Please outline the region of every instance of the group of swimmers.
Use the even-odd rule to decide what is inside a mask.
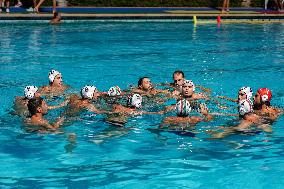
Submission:
[[[210,122],[216,116],[237,116],[239,120],[239,124],[234,126],[222,127],[209,132],[213,138],[221,138],[239,132],[243,132],[255,130],[262,130],[266,132],[271,132],[271,123],[277,119],[284,111],[279,108],[271,107],[272,92],[267,88],[262,88],[258,89],[254,96],[251,87],[242,87],[238,92],[238,99],[233,99],[223,96],[211,97],[211,89],[196,85],[190,80],[186,80],[183,71],[175,71],[173,74],[173,83],[165,83],[154,86],[149,77],[144,77],[139,79],[137,87],[131,87],[130,89],[122,90],[117,86],[113,86],[106,92],[100,92],[94,85],[87,85],[82,88],[79,95],[66,93],[69,87],[63,83],[62,75],[59,71],[51,70],[48,75],[49,85],[40,87],[32,86],[26,86],[24,90],[24,96],[19,96],[15,98],[14,107],[15,113],[20,116],[24,117],[24,123],[28,131],[47,132],[52,132],[56,131],[67,123],[78,120],[76,118],[86,111],[105,115],[105,121],[117,126],[124,126],[131,117],[144,114],[167,114],[171,112],[176,112],[174,116],[166,116],[157,129],[166,130],[174,130],[187,131],[194,130],[196,124],[200,122]],[[222,99],[234,102],[238,108],[238,114],[230,114],[214,112],[209,111],[206,104],[200,101],[208,103],[213,102],[220,109],[228,108],[220,103]],[[52,123],[44,117],[51,109],[66,108],[58,117],[54,123]],[[55,106],[51,106],[46,103],[50,100],[60,96],[65,100]],[[166,106],[165,104],[170,99],[176,99],[176,104]],[[157,111],[149,111],[149,107],[156,110]],[[202,91],[198,94],[196,90]],[[158,89],[158,86],[164,89]]]

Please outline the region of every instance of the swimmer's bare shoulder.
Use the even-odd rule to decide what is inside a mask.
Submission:
[[[66,97],[69,98],[70,102],[71,101],[79,100],[81,98],[76,94],[71,94]]]

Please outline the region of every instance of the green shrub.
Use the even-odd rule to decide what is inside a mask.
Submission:
[[[181,6],[198,7],[202,7],[221,6],[223,1],[221,0],[102,0],[98,1],[98,0],[93,1],[83,0],[69,0],[70,5],[75,4],[73,5],[78,4],[78,2],[85,5],[91,4],[96,5],[101,5],[119,7],[123,6],[134,7],[176,7]],[[242,0],[231,0],[231,5],[234,6],[241,6],[241,4]]]
[[[222,6],[223,0],[68,0],[68,5],[71,6],[85,6],[106,7],[185,7],[183,6],[190,7],[218,7]],[[242,0],[230,0],[230,6],[236,7],[240,7],[241,6]],[[263,0],[252,0],[252,6],[263,6]],[[43,5],[51,5],[52,1],[53,0],[46,0]]]

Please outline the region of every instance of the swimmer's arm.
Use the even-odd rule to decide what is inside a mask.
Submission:
[[[53,15],[56,11],[56,0],[53,0]]]
[[[130,114],[137,115],[144,115],[142,114],[149,115],[155,115],[160,114],[158,115],[164,114],[164,111],[163,110],[158,112],[154,112],[140,111],[134,111]]]
[[[196,116],[192,116],[187,118],[187,122],[192,124],[196,124],[206,119],[204,119],[204,118]]]
[[[165,113],[166,113],[175,109],[175,105],[171,105],[173,106],[169,106],[165,107],[164,112]]]
[[[179,98],[180,96],[180,92],[176,90],[175,89],[172,93],[171,92],[169,96],[173,98]]]
[[[41,126],[45,127],[45,128],[53,130],[56,129],[62,124],[63,120],[62,119],[58,119],[60,120],[56,120],[58,121],[53,124],[50,124],[47,120],[43,121],[42,120]]]
[[[224,138],[235,133],[236,133],[236,132],[235,128],[231,126],[232,127],[225,127],[224,131],[222,132],[214,132],[216,131],[211,132],[212,136],[212,138],[217,139]]]
[[[167,125],[172,124],[178,123],[177,122],[177,121],[175,117],[166,117],[162,122],[160,125],[160,128],[162,128]]]
[[[274,109],[275,113],[273,113],[276,118],[275,119],[279,116],[284,113],[284,110],[276,107],[273,107],[273,111]]]
[[[265,132],[270,133],[272,133],[272,129],[270,125],[268,124],[263,124],[256,127],[260,129],[261,129]]]
[[[244,120],[243,119],[239,125],[234,127],[234,128],[236,131],[240,131],[248,129],[253,123],[254,122]]]
[[[66,100],[60,104],[55,106],[48,106],[48,110],[58,109],[59,108],[64,107],[68,104],[70,100],[68,99]]]
[[[61,117],[57,118],[57,121],[53,124],[55,128],[59,128],[63,123],[65,119],[65,117]]]
[[[206,95],[202,93],[198,93],[195,95],[195,99],[200,99],[211,100],[209,99],[211,98]]]
[[[87,111],[93,112],[99,114],[103,114],[110,113],[110,112],[102,110],[97,109],[93,104],[89,104],[86,108],[89,110]]]
[[[172,93],[168,90],[166,90],[156,89],[157,93],[167,94],[171,94]]]
[[[204,87],[200,85],[196,85],[196,88],[198,88],[205,92],[210,94],[211,93],[211,89],[207,88]]]
[[[238,100],[236,99],[231,98],[224,96],[217,96],[217,98],[223,99],[233,102],[238,102]]]
[[[228,116],[237,117],[240,115],[238,114],[232,114],[226,113],[216,112],[212,112],[214,113],[209,113],[213,116]]]
[[[41,86],[43,87],[39,87],[38,91],[40,94],[44,96],[47,92],[48,91],[48,87],[46,86]]]
[[[132,91],[130,92],[135,93],[140,93],[138,94],[142,93],[146,93],[140,89],[136,88],[134,88],[130,90]]]
[[[173,84],[171,83],[160,83],[155,85],[160,86],[165,86],[172,87],[173,89]]]
[[[218,100],[214,99],[213,98],[213,102],[217,104],[216,105],[219,107],[217,108],[224,109],[229,109],[229,107],[222,105]]]
[[[151,115],[155,115],[160,114],[158,115],[164,114],[164,113],[163,109],[162,111],[154,112],[150,112],[142,111],[137,113],[142,114],[146,114]]]

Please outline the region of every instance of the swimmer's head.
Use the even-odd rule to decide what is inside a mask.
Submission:
[[[138,94],[132,94],[134,95],[130,95],[128,98],[128,106],[130,107],[141,108],[142,106],[142,96]]]
[[[112,96],[112,97],[116,96],[120,96],[121,94],[121,90],[118,86],[115,86],[111,87],[108,91],[108,96]]]
[[[251,101],[251,100],[253,93],[252,89],[249,87],[243,87],[239,90],[238,95],[238,101],[245,100],[245,99]]]
[[[178,70],[174,72],[173,75],[174,85],[178,87],[178,86],[181,87],[183,85],[184,81],[184,73],[182,71]]]
[[[92,85],[91,86],[89,85],[86,86],[81,89],[81,94],[82,98],[87,99],[93,99],[95,97],[95,93],[99,92],[98,91],[96,87]]]
[[[63,84],[62,75],[61,73],[55,70],[51,70],[48,75],[49,79],[49,82],[51,85],[60,86]]]
[[[57,13],[59,12],[54,12],[53,15],[53,19],[57,18],[60,19],[61,19],[61,14]]]
[[[176,105],[177,116],[184,117],[188,116],[192,109],[189,102],[185,99],[181,99],[183,100],[178,101]]]
[[[190,80],[185,80],[182,87],[182,92],[183,96],[191,96],[194,92],[195,91],[195,87],[194,83]]]
[[[47,114],[48,108],[47,104],[45,102],[42,98],[38,97],[34,97],[36,98],[33,98],[29,100],[27,105],[28,107],[28,109],[31,115],[32,116],[38,113],[43,114],[43,115]]]
[[[144,78],[140,78],[138,82],[138,88],[140,88],[142,90],[147,91],[152,89],[153,87],[153,86],[150,79],[147,77],[142,77]]]
[[[38,91],[38,88],[35,86],[26,86],[24,90],[25,97],[28,99],[31,99],[35,97],[40,97],[40,93],[36,92]]]
[[[257,90],[257,92],[254,97],[254,106],[256,106],[256,107],[260,105],[266,104],[266,105],[270,106],[270,102],[272,98],[272,94],[271,90],[270,90],[267,88],[261,88]]]
[[[258,92],[261,98],[261,101],[264,102],[271,101],[272,95],[271,89],[270,91],[268,88],[261,88],[256,92]]]
[[[246,99],[242,100],[241,101],[240,99],[239,104],[238,110],[240,115],[243,116],[247,114],[252,113],[253,110],[252,105],[250,101]]]

